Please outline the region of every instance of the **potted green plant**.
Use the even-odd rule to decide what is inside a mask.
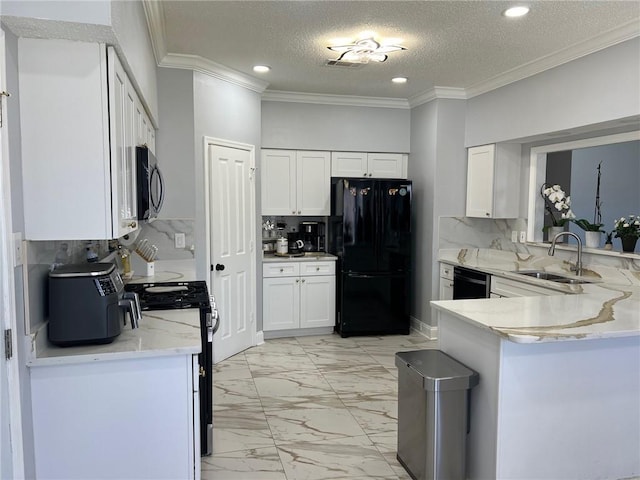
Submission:
[[[612,250],[613,247],[612,242],[612,238],[614,231],[613,231],[606,233],[606,238],[604,248],[606,250]]]
[[[636,215],[629,215],[629,218],[622,217],[614,222],[614,227],[615,237],[621,239],[622,247],[622,252],[634,252],[637,240],[640,236],[640,216]]]
[[[585,219],[573,219],[572,221],[582,229],[585,231],[585,246],[591,248],[598,248],[600,244],[601,233],[603,233],[602,229],[603,225],[602,223],[592,223]]]
[[[547,183],[543,183],[541,187],[540,193],[544,201],[545,214],[549,216],[552,225],[543,228],[543,232],[548,230],[548,240],[551,240],[556,234],[565,230],[565,227],[575,216],[570,207],[571,203],[570,196],[566,195],[561,186],[557,184],[549,186]],[[564,238],[559,238],[558,242],[564,241]]]

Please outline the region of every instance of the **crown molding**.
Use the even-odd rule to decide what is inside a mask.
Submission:
[[[197,55],[167,54],[158,65],[167,68],[190,69],[224,81],[256,92],[262,94],[268,86],[268,82],[260,80],[227,67]]]
[[[154,0],[142,0],[142,4],[144,9],[155,58],[157,65],[167,54],[165,27],[165,20],[162,2]]]
[[[412,96],[408,99],[410,107],[413,108],[437,99],[467,99],[466,91],[464,88],[446,87],[441,87],[437,86],[420,94]]]
[[[409,103],[406,99],[398,98],[376,97],[369,97],[344,95],[319,94],[269,90],[264,92],[262,96],[262,101],[272,101],[298,103],[318,104],[348,106],[389,108],[410,109]]]
[[[471,98],[537,74],[623,42],[640,36],[640,26],[638,20],[633,20],[623,25],[585,41],[575,44],[517,67],[494,77],[466,88],[467,98]]]

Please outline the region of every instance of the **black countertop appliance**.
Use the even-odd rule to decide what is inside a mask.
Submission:
[[[126,312],[130,313],[131,325],[135,329],[140,318],[140,309],[136,294],[125,294],[123,282],[113,263],[65,264],[49,272],[49,311],[48,338],[54,345],[65,346],[112,343],[119,334],[126,321]]]
[[[385,334],[408,334],[410,329],[409,304],[411,257],[411,201],[412,185],[410,180],[336,179],[332,180],[332,215],[329,220],[329,252],[338,256],[336,330],[341,336]]]

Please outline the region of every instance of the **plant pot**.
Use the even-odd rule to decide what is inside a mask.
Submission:
[[[548,240],[550,243],[557,234],[565,231],[565,227],[563,226],[551,226],[548,230]],[[562,237],[557,238],[556,243],[564,243],[567,237],[563,236]]]
[[[620,238],[622,245],[622,251],[625,252],[634,252],[636,244],[638,237],[629,235],[627,235],[620,237]]]
[[[600,244],[601,236],[601,232],[597,231],[585,231],[585,246],[589,248],[599,248]]]

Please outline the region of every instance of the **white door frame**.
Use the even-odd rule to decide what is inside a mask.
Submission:
[[[24,479],[24,461],[20,388],[20,383],[17,346],[19,333],[17,327],[14,276],[14,265],[19,263],[14,258],[14,238],[12,224],[11,197],[7,126],[7,97],[0,99],[0,105],[3,122],[0,132],[0,190],[2,194],[2,208],[0,212],[0,327],[4,344],[4,330],[8,329],[12,330],[12,344],[13,356],[10,360],[2,361],[8,381],[8,405],[2,405],[3,409],[8,408],[12,459],[12,474],[14,479]],[[5,40],[4,31],[0,30],[0,91],[4,92],[6,88]],[[5,356],[5,350],[3,346],[0,350],[0,355]]]
[[[205,257],[207,266],[207,275],[206,281],[210,292],[212,291],[211,280],[211,267],[212,263],[211,254],[212,244],[210,218],[211,213],[210,208],[211,188],[210,181],[210,163],[208,153],[208,147],[212,145],[243,150],[248,151],[250,158],[250,163],[253,174],[255,175],[255,146],[253,145],[212,137],[204,136],[203,147],[203,153],[205,184],[204,198],[205,202],[205,236],[206,246]],[[251,247],[250,257],[252,264],[254,273],[256,272],[256,228],[255,183],[252,183],[249,214],[252,218],[251,227]],[[250,298],[252,303],[251,308],[253,312],[251,336],[252,336],[252,344],[256,346],[257,328],[257,304],[257,296],[256,292],[257,274],[254,274],[250,282],[251,287]]]

